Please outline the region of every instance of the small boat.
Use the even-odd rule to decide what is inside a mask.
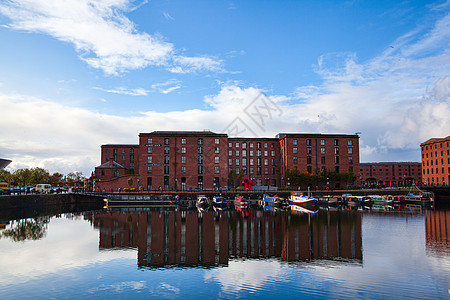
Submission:
[[[288,200],[290,205],[306,205],[304,204],[314,205],[317,203],[318,199],[314,197],[310,197],[303,195],[299,195],[294,193],[293,192]]]
[[[282,199],[277,196],[272,196],[272,197],[266,194],[264,194],[263,197],[264,206],[268,205],[271,206],[277,207],[281,207],[283,203]]]
[[[226,207],[227,205],[227,199],[225,197],[219,196],[214,196],[212,200],[212,203],[214,207]]]
[[[388,205],[393,203],[393,196],[388,196],[374,195],[370,195],[368,196],[374,203],[375,204]]]
[[[247,199],[241,196],[236,196],[234,201],[234,205],[236,209],[247,209],[248,207],[248,203]]]
[[[369,206],[373,205],[374,201],[369,198],[371,197],[363,196],[357,196],[347,195],[343,195],[344,198],[348,206]]]
[[[201,207],[203,208],[208,207],[210,206],[210,202],[209,198],[208,198],[204,195],[198,195],[197,197],[197,201],[196,203],[197,207]]]

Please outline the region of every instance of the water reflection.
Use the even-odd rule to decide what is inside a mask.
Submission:
[[[210,267],[227,266],[230,259],[265,258],[275,258],[287,262],[301,262],[317,260],[335,260],[362,263],[361,212],[355,211],[326,212],[322,211],[314,215],[306,214],[294,215],[284,212],[271,212],[257,210],[244,212],[232,211],[199,213],[195,211],[152,211],[130,212],[99,212],[94,215],[94,226],[100,229],[99,248],[103,250],[134,248],[138,248],[138,265],[145,268],[190,267]]]
[[[449,239],[450,227],[450,211],[426,211],[425,216],[426,248],[433,253],[438,255],[442,255],[446,256],[450,254],[450,243]]]
[[[28,219],[24,219],[17,221],[13,222],[7,230],[6,227],[6,223],[4,227],[5,229],[0,232],[0,238],[8,238],[15,242],[19,242],[27,240],[38,240],[43,238],[46,234],[47,228],[47,224],[50,220],[50,217],[38,217],[40,218]]]

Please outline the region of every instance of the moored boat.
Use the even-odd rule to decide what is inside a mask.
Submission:
[[[208,198],[204,195],[198,195],[197,197],[197,201],[196,203],[197,207],[201,207],[203,208],[208,207],[210,206],[210,202],[209,198]]]
[[[227,205],[227,199],[225,197],[219,196],[214,196],[212,200],[212,204],[216,207],[226,207]]]
[[[316,209],[310,209],[303,207],[299,205],[292,205],[291,208],[291,214],[315,214],[319,211]]]
[[[241,196],[236,196],[234,201],[234,205],[236,209],[247,209],[248,207],[248,202],[246,198]]]
[[[290,205],[314,205],[317,203],[318,199],[314,197],[304,196],[306,195],[300,195],[295,193],[291,193],[291,195],[289,199],[288,200]]]
[[[263,202],[265,207],[267,205],[277,207],[281,207],[283,203],[282,199],[277,196],[270,196],[266,194],[263,195]]]

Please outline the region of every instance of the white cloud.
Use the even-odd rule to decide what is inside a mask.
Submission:
[[[94,87],[94,89],[95,89],[110,93],[125,95],[134,96],[144,96],[148,95],[151,91],[147,90],[143,88],[132,89],[128,89],[124,87],[119,87],[115,89],[105,89],[98,87]]]
[[[174,56],[175,49],[173,44],[165,41],[162,37],[157,34],[151,35],[147,33],[138,31],[135,24],[128,19],[124,14],[137,8],[132,6],[130,0],[95,1],[91,0],[68,0],[64,1],[52,0],[12,0],[0,3],[0,13],[10,18],[11,22],[7,27],[16,30],[22,30],[27,32],[47,34],[61,41],[72,44],[78,53],[80,58],[92,67],[103,70],[107,74],[115,75],[130,70],[140,69],[150,66],[167,66],[171,71],[175,70],[179,72],[216,71],[220,69],[221,62],[212,58],[200,57],[193,57],[189,58]]]

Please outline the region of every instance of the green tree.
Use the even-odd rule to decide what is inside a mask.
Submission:
[[[35,167],[37,168],[33,168],[30,170],[31,174],[30,184],[33,185],[35,185],[41,183],[48,183],[49,179],[50,176],[48,171],[42,168],[41,168]]]
[[[14,172],[12,177],[13,177],[12,183],[11,184],[22,186],[26,186],[31,184],[32,174],[31,170],[24,168],[26,169],[19,169]]]

